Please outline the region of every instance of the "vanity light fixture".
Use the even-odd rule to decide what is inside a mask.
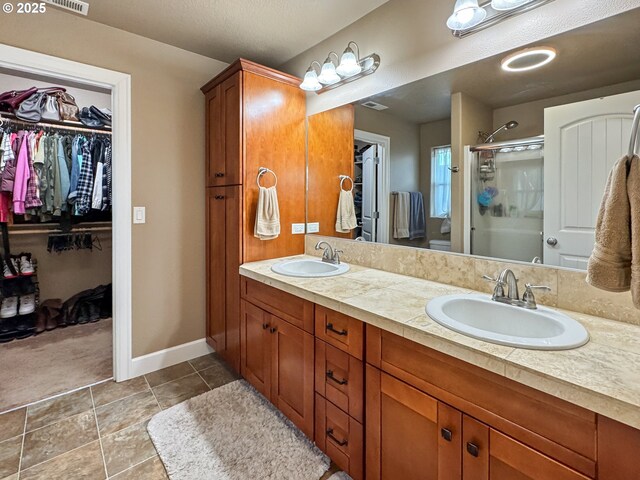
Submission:
[[[361,59],[359,55],[359,46],[354,42],[350,42],[340,58],[335,52],[330,52],[323,65],[316,61],[311,62],[310,66],[306,72],[303,81],[300,85],[300,88],[306,91],[314,91],[319,94],[371,74],[376,71],[380,63],[380,57],[375,53]],[[335,64],[331,56],[335,57]]]
[[[553,61],[557,56],[557,52],[554,48],[548,47],[534,47],[512,53],[502,60],[501,65],[503,70],[509,72],[523,72],[532,70],[543,67]]]
[[[447,21],[447,25],[451,30],[454,36],[461,38],[494,25],[508,18],[534,9],[555,0],[485,0],[481,3],[482,0],[456,0],[453,13]]]

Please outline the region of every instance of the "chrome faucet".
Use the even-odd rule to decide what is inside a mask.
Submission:
[[[547,286],[535,286],[527,283],[522,299],[520,299],[518,289],[518,280],[512,270],[506,269],[499,274],[498,278],[494,278],[487,275],[483,275],[484,280],[495,282],[495,286],[491,300],[514,306],[530,309],[537,309],[537,304],[532,290],[536,289],[549,291],[552,289]],[[505,296],[505,286],[507,289],[507,293]]]
[[[324,249],[322,257],[322,262],[338,265],[340,264],[340,255],[343,251],[335,249],[328,243],[325,241],[320,241],[315,245],[315,250],[319,250]]]

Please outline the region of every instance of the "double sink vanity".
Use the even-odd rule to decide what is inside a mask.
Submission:
[[[638,333],[636,326],[536,305],[531,289],[526,287],[524,299],[516,298],[513,279],[497,278],[493,295],[356,265],[347,258],[345,263],[326,241],[304,255],[242,264],[241,373],[354,480],[407,478],[512,480],[519,479],[611,479],[636,478],[640,468],[633,451],[640,441],[640,381],[630,383],[632,365],[623,363],[624,355],[608,356],[617,341],[626,342]],[[640,354],[640,342],[631,342],[637,350],[627,354],[630,362]]]

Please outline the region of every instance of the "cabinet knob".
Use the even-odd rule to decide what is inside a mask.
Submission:
[[[468,453],[474,457],[478,457],[479,455],[479,447],[476,445],[470,442],[469,441],[466,445],[466,449]]]
[[[263,323],[262,328],[265,330],[269,328],[269,324],[267,323]]]
[[[442,438],[451,443],[453,435],[451,430],[444,428],[441,429],[441,434]]]
[[[339,379],[334,376],[334,372],[331,370],[327,370],[326,375],[329,379],[340,385],[345,385],[349,382],[348,381],[347,379]]]
[[[226,175],[222,172],[216,172],[215,175],[215,177],[220,178],[225,176]]]
[[[340,446],[345,446],[348,444],[348,440],[341,440],[337,439],[334,435],[334,431],[332,428],[328,428],[326,432],[327,436]]]
[[[348,331],[343,329],[342,330],[338,330],[334,327],[332,323],[327,323],[326,328],[326,330],[333,332],[338,335],[342,336],[346,336],[348,335]]]
[[[220,200],[225,198],[225,196],[223,195],[217,195],[214,197],[216,200]]]
[[[271,327],[269,330],[272,334],[276,332],[277,330],[277,328],[275,327]]]
[[[546,243],[550,246],[557,246],[558,242],[557,238],[553,237],[549,237],[548,239],[547,237]]]

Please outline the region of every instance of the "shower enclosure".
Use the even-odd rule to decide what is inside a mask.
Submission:
[[[470,148],[470,192],[467,192],[466,199],[470,204],[468,243],[471,254],[489,257],[530,262],[539,262],[543,255],[544,185],[544,136],[526,139],[478,145]]]

